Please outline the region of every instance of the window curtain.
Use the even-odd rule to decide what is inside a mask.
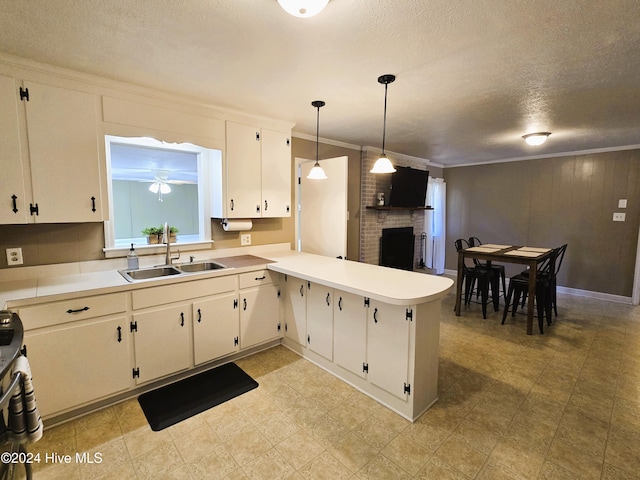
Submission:
[[[426,248],[425,263],[428,268],[434,269],[436,274],[443,274],[445,262],[446,224],[446,182],[441,178],[437,178],[429,177],[426,198],[426,205],[432,206],[434,209],[425,211]]]

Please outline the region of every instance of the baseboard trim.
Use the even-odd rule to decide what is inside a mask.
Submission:
[[[563,294],[585,297],[626,304],[633,304],[632,297],[623,296],[599,292],[572,288],[569,287],[557,286],[557,292]],[[457,277],[457,270],[453,270],[445,269],[444,274],[453,277]],[[509,279],[507,279],[508,284]]]

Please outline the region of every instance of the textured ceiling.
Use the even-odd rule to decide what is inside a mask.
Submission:
[[[439,164],[450,165],[640,145],[640,2],[636,0],[429,0],[332,0],[319,16],[304,20],[286,14],[275,0],[81,0],[2,0],[0,11],[0,52],[171,92],[177,92],[208,103],[295,122],[294,131],[315,136],[316,113],[310,102],[319,99],[327,102],[320,112],[320,137],[366,146],[381,147],[384,87],[376,82],[379,75],[390,73],[398,77],[388,90],[387,150],[428,159]],[[520,139],[523,134],[541,130],[553,133],[543,147],[529,147]]]

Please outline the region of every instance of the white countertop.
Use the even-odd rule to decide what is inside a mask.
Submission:
[[[255,254],[276,263],[264,264],[268,269],[388,303],[399,305],[412,305],[435,300],[443,296],[453,285],[453,281],[447,278],[310,254],[281,250],[283,251],[268,251]],[[230,274],[241,273],[254,267],[248,267],[214,271],[195,275],[175,276],[129,283],[114,269],[82,273],[55,275],[48,271],[44,276],[0,282],[0,306],[8,307],[54,301],[77,297],[80,291],[90,295],[124,291]]]
[[[444,296],[454,283],[450,278],[408,271],[328,257],[291,251],[265,255],[276,262],[267,267],[277,272],[286,274],[391,304],[400,305],[411,305],[423,303],[435,300]]]

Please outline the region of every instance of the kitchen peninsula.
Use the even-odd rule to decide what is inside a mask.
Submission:
[[[8,291],[8,282],[0,295],[5,307],[18,312],[25,326],[25,340],[45,420],[59,421],[131,396],[280,343],[308,359],[412,421],[437,400],[440,300],[454,284],[450,279],[314,255],[267,249],[233,266],[233,255],[226,258],[230,268],[213,272],[129,283],[113,270],[19,281],[18,291]],[[225,256],[215,259],[224,265]]]

